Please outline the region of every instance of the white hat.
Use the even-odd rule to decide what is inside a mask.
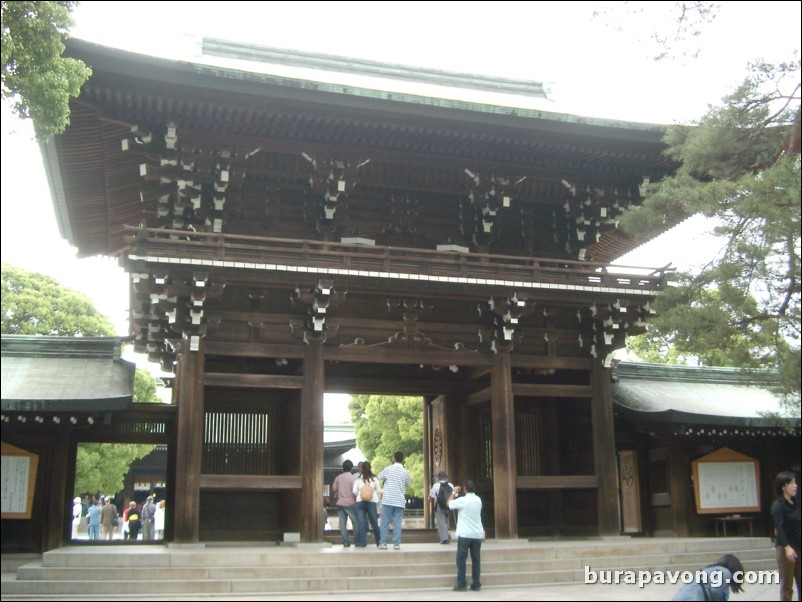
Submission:
[[[73,501],[74,501],[75,505],[76,504],[81,502],[81,498],[79,497],[75,497]]]

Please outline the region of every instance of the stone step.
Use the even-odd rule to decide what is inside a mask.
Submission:
[[[85,566],[110,567],[131,563],[141,566],[165,567],[170,566],[220,566],[267,565],[278,566],[312,564],[329,564],[337,566],[352,564],[347,554],[363,554],[377,552],[373,545],[362,549],[331,546],[325,544],[295,547],[271,545],[253,546],[174,547],[161,545],[139,546],[101,546],[81,546],[62,548],[45,553],[43,557],[46,566]],[[515,561],[525,549],[528,558],[550,559],[653,555],[660,552],[670,554],[696,553],[702,555],[716,556],[724,551],[735,553],[741,550],[773,549],[765,538],[687,539],[666,542],[662,539],[659,549],[647,539],[619,539],[574,543],[517,540],[513,542],[497,542],[490,539],[483,547],[483,558]],[[400,555],[392,560],[397,564],[435,562],[444,555],[454,555],[456,543],[449,546],[410,544],[416,551],[415,555]],[[287,551],[322,551],[322,554],[294,554]],[[391,549],[378,553],[393,554],[397,552]],[[404,544],[402,551],[409,546]]]
[[[411,544],[402,546],[402,550],[379,551],[372,547],[361,549],[325,545],[275,546],[214,545],[168,546],[100,546],[73,546],[47,552],[40,561],[31,562],[17,569],[16,579],[3,581],[3,595],[47,596],[51,595],[126,596],[149,595],[217,595],[315,591],[379,591],[387,589],[447,588],[453,586],[455,545]],[[491,586],[584,582],[587,567],[592,570],[663,571],[696,571],[726,552],[738,554],[747,570],[775,570],[774,551],[763,538],[677,539],[635,539],[617,538],[612,540],[535,542],[489,540],[482,548],[482,582]]]

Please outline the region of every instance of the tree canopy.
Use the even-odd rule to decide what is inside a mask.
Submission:
[[[137,367],[135,377],[133,395],[133,399],[135,403],[160,403],[161,401],[157,394],[157,383],[155,378],[146,370]]]
[[[61,56],[65,49],[63,42],[72,23],[71,14],[77,3],[72,1],[3,1],[0,9],[2,32],[0,51],[2,55],[2,92],[4,100],[10,101],[13,112],[23,118],[33,119],[38,137],[45,138],[50,135],[63,132],[69,124],[69,101],[71,97],[78,97],[81,87],[91,74],[91,70],[81,61]]]
[[[799,405],[800,381],[800,65],[798,61],[776,64],[756,62],[742,85],[694,125],[670,127],[665,138],[669,153],[680,165],[675,175],[651,186],[642,206],[625,213],[621,226],[636,233],[651,235],[660,231],[667,215],[701,213],[715,220],[715,231],[725,243],[722,253],[697,273],[678,274],[673,286],[655,302],[658,316],[651,321],[646,341],[636,342],[630,349],[669,361],[695,357],[702,363],[730,366],[775,368],[780,372],[787,400]]]
[[[114,336],[114,330],[109,320],[95,308],[90,300],[84,295],[61,285],[52,277],[22,269],[2,263],[2,334],[66,336]],[[79,494],[84,492],[113,494],[123,488],[123,481],[131,462],[146,455],[155,449],[155,445],[113,444],[80,444],[77,455],[75,493]],[[160,401],[156,393],[156,381],[147,370],[136,369],[133,396],[136,403],[156,403]]]
[[[74,493],[78,495],[84,493],[113,495],[124,488],[124,479],[132,462],[149,454],[157,446],[151,445],[96,443],[81,443],[77,449],[75,486]]]
[[[3,263],[1,268],[2,288],[2,334],[66,336],[114,336],[114,330],[109,319],[95,308],[90,299],[81,293],[65,287],[49,276],[19,268]]]
[[[405,466],[410,473],[412,484],[408,494],[415,497],[424,497],[428,492],[428,484],[424,476],[423,465],[423,400],[419,397],[372,395],[358,395],[353,397],[349,404],[349,408],[355,428],[357,445],[370,463],[374,473],[378,474],[382,469],[393,463],[393,456],[396,451],[402,451],[406,456]]]

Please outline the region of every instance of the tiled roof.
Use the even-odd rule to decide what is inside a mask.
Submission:
[[[121,339],[117,337],[48,337],[3,335],[2,340],[2,411],[8,412],[103,412],[127,409],[132,402],[135,364],[119,358]]]
[[[637,419],[695,425],[726,425],[752,427],[799,427],[801,418],[786,416],[781,395],[771,389],[776,381],[769,372],[741,370],[736,368],[698,367],[627,363],[621,363],[616,367],[612,389],[614,402],[618,410]]]

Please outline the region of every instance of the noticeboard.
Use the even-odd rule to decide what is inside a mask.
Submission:
[[[760,512],[761,506],[759,483],[759,461],[727,448],[723,448],[692,462],[696,507],[698,514],[720,514],[734,512]]]
[[[35,454],[3,442],[2,447],[2,486],[0,490],[1,503],[0,501],[2,519],[30,519],[32,515],[33,498],[37,474],[39,457]]]

